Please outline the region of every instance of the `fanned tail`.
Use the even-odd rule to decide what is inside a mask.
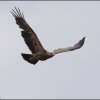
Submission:
[[[22,52],[21,56],[22,54],[23,59],[32,64],[35,64],[39,61],[35,59],[32,61],[30,61],[30,58],[33,56],[30,54],[23,54]]]

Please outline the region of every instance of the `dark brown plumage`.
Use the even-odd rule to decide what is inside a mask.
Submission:
[[[43,61],[54,56],[55,54],[63,52],[72,51],[78,49],[82,47],[84,43],[85,37],[72,47],[62,48],[52,51],[54,52],[49,52],[44,49],[38,38],[36,34],[31,28],[26,21],[24,17],[23,12],[22,14],[19,8],[17,10],[16,6],[14,11],[12,8],[12,12],[11,12],[14,17],[15,17],[16,23],[22,30],[21,33],[23,34],[21,34],[24,39],[25,42],[32,53],[33,54],[26,54],[22,53],[22,56],[24,59],[25,60],[32,64],[36,64],[39,60]]]

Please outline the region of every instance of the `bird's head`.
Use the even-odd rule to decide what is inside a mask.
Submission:
[[[55,54],[52,52],[47,52],[47,53],[49,57],[50,58],[54,56]]]

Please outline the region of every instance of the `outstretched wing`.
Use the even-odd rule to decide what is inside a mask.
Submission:
[[[64,52],[72,51],[80,48],[83,46],[85,39],[85,37],[83,37],[80,41],[73,46],[72,47],[62,48],[55,50],[52,52],[55,54],[59,53]]]
[[[34,53],[35,53],[39,51],[43,51],[44,49],[39,40],[35,33],[28,24],[25,19],[23,13],[22,14],[19,8],[17,10],[16,6],[14,11],[13,8],[11,14],[12,12],[12,14],[15,18],[16,22],[19,26],[22,30],[23,28],[23,31],[21,31],[22,35],[22,37],[23,37],[25,42],[33,54]]]

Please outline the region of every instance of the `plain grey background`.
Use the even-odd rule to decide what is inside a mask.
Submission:
[[[100,44],[99,46],[100,40],[100,1],[0,1],[0,58],[0,98],[9,99],[13,98],[18,99],[74,99],[100,99]],[[37,35],[46,50],[51,51],[58,48],[72,46],[85,36],[86,38],[85,44],[82,48],[72,52],[63,53],[56,56],[44,62],[40,61],[35,65],[28,63],[21,58],[21,53],[30,53],[30,52],[23,39],[21,36],[21,29],[16,25],[14,17],[12,16],[10,12],[14,6],[19,7],[24,13],[25,18],[28,23],[37,34]]]

